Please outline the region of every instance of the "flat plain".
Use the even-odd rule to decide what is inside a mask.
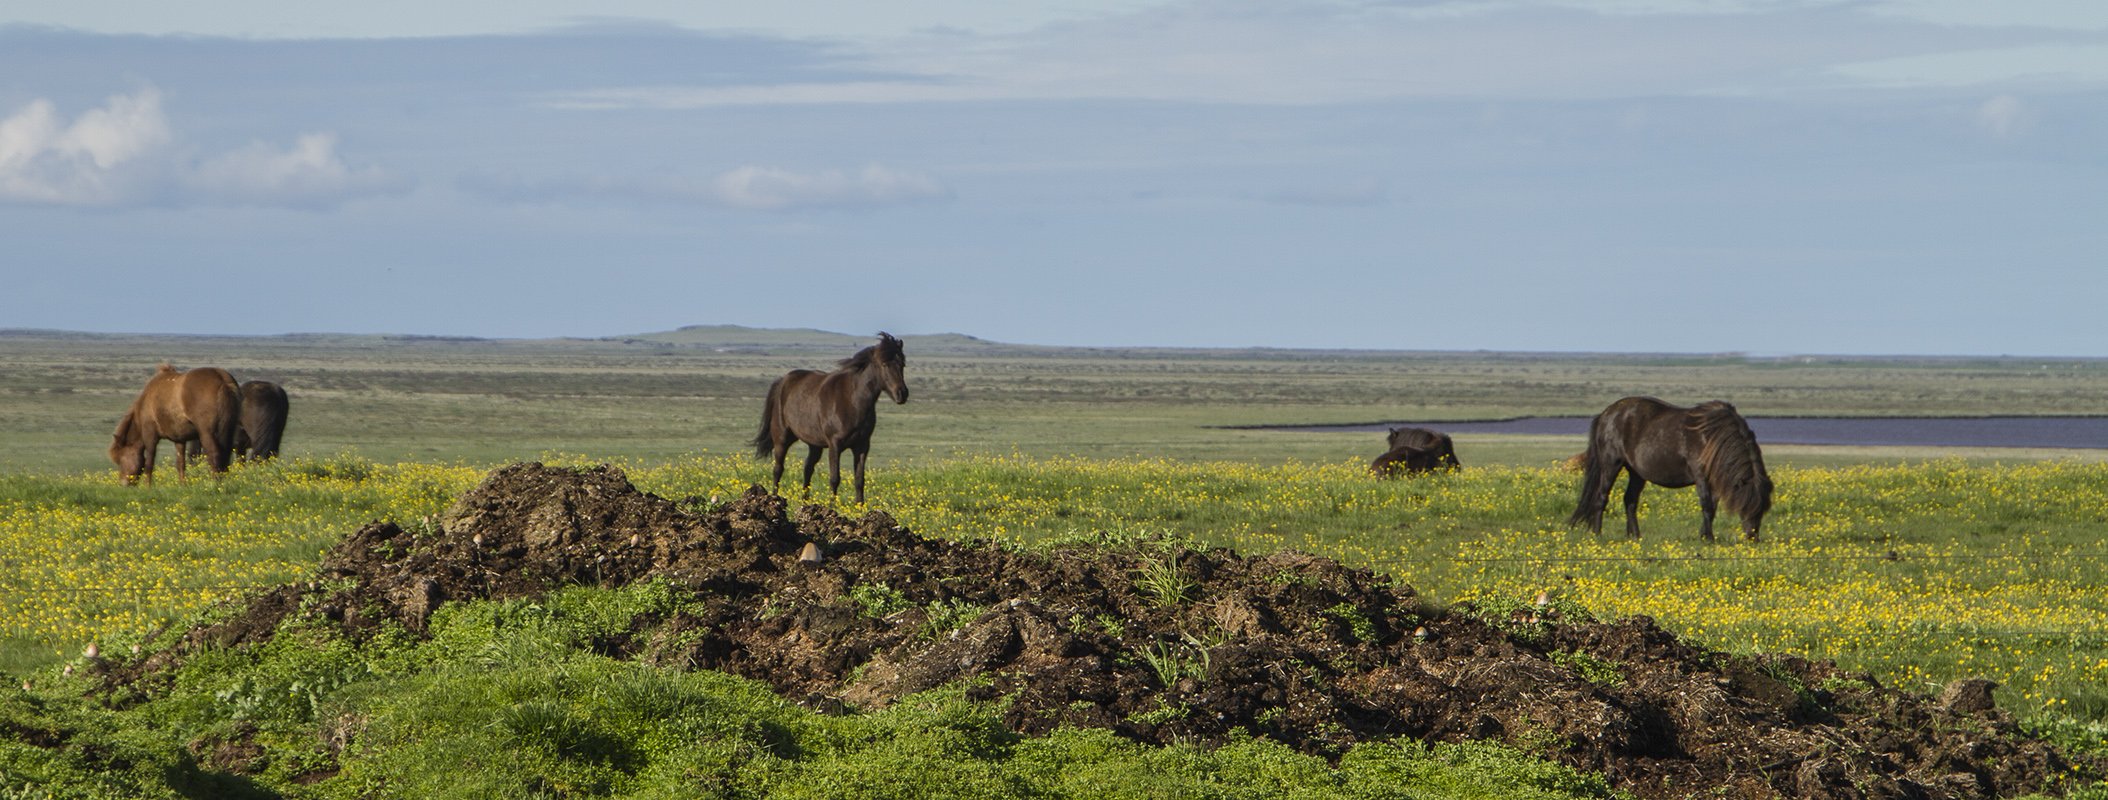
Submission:
[[[1374,352],[1370,351],[1099,349],[1004,345],[956,335],[907,336],[912,403],[882,408],[873,464],[921,463],[978,454],[1255,462],[1366,460],[1381,452],[1380,438],[1367,434],[1247,430],[1245,426],[1488,419],[1533,415],[1588,415],[1625,394],[1651,394],[1680,404],[1724,398],[1756,416],[2108,415],[2108,361],[2016,358],[1881,358]],[[655,460],[746,451],[768,382],[791,368],[825,369],[873,339],[819,332],[709,327],[594,340],[487,340],[376,336],[188,337],[0,331],[0,471],[83,471],[104,468],[109,432],[157,363],[226,367],[239,378],[277,380],[294,398],[287,453],[320,458],[348,451],[383,462],[408,460],[491,464],[555,453]],[[1953,456],[1976,460],[2098,457],[2098,451],[1782,447],[1766,451],[1779,464],[1848,464]],[[1459,440],[1466,464],[1548,464],[1577,450],[1580,437],[1482,436]]]

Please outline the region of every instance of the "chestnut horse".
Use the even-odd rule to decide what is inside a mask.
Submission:
[[[116,427],[108,453],[126,485],[135,484],[142,474],[150,486],[159,442],[164,439],[175,442],[179,480],[187,480],[187,444],[196,441],[215,475],[227,471],[241,411],[241,400],[235,379],[225,370],[212,367],[181,371],[163,362]]]
[[[1743,534],[1748,541],[1757,541],[1762,520],[1771,505],[1773,485],[1764,466],[1760,449],[1748,425],[1729,402],[1714,400],[1688,409],[1650,397],[1628,397],[1611,404],[1592,421],[1587,449],[1583,455],[1583,474],[1578,505],[1568,525],[1587,524],[1593,532],[1600,533],[1609,493],[1621,470],[1628,474],[1624,502],[1628,537],[1640,537],[1637,515],[1640,495],[1647,482],[1674,489],[1696,484],[1702,517],[1700,534],[1711,541],[1716,507],[1721,502],[1741,518]]]
[[[271,381],[251,380],[240,384],[241,405],[240,422],[232,443],[234,458],[244,461],[272,459],[279,454],[289,406],[288,396],[282,387]],[[194,440],[187,448],[193,458],[202,454],[201,445]]]
[[[883,392],[897,404],[907,403],[910,394],[903,375],[905,359],[901,340],[881,331],[879,342],[838,363],[839,368],[829,373],[802,369],[791,371],[775,381],[768,390],[759,430],[752,441],[757,457],[774,456],[773,485],[779,491],[786,455],[793,442],[802,441],[809,447],[803,470],[804,491],[810,495],[813,471],[823,451],[829,456],[830,490],[838,499],[841,477],[840,460],[844,448],[853,454],[855,502],[864,502],[865,465],[876,417],[877,397]]]

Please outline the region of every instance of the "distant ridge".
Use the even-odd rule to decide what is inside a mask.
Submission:
[[[820,350],[851,351],[875,343],[877,332],[859,335],[805,328],[783,329],[757,328],[735,325],[689,325],[670,331],[645,333],[605,338],[615,341],[708,348],[721,351],[775,352]],[[1006,345],[958,333],[908,334],[895,333],[908,345],[909,352],[924,351],[951,352],[1037,349],[1024,345]]]
[[[379,349],[559,350],[568,352],[631,351],[642,348],[840,358],[875,342],[877,331],[857,335],[809,328],[758,328],[727,324],[696,324],[672,330],[600,337],[503,338],[456,335],[304,332],[260,334],[102,332],[0,327],[0,341],[13,346],[82,346],[148,348],[191,347],[210,349],[256,347]],[[2108,363],[2108,358],[2075,356],[1814,354],[1755,355],[1741,352],[1697,353],[1628,353],[1561,351],[1478,351],[1249,346],[1103,346],[1015,344],[958,333],[913,334],[891,331],[907,343],[909,354],[979,357],[1169,359],[1304,361],[1380,359],[1590,362],[1683,366],[1746,363],[1802,366],[1884,364],[2031,366],[2080,369]]]

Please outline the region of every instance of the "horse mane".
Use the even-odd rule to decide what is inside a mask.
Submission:
[[[1764,467],[1760,448],[1749,426],[1732,405],[1724,401],[1714,400],[1697,405],[1687,412],[1685,426],[1698,434],[1701,444],[1699,456],[1712,491],[1733,513],[1746,519],[1769,510],[1773,485]]]
[[[902,340],[882,331],[879,334],[880,340],[878,344],[863,348],[850,357],[837,362],[837,366],[842,369],[859,369],[870,366],[888,349],[897,355],[901,353]]]
[[[843,369],[858,369],[870,366],[876,360],[878,345],[864,347],[852,356],[838,361],[837,366]]]

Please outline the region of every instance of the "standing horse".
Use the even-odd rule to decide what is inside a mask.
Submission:
[[[242,383],[239,388],[241,396],[241,423],[235,439],[235,454],[247,460],[267,460],[277,456],[281,448],[282,437],[287,421],[289,402],[287,393],[278,383],[256,380]]]
[[[1745,539],[1757,542],[1762,519],[1770,507],[1773,487],[1763,464],[1761,451],[1748,425],[1729,403],[1715,400],[1690,408],[1674,406],[1652,397],[1627,397],[1612,404],[1593,419],[1583,463],[1579,501],[1568,525],[1586,524],[1599,534],[1610,491],[1621,470],[1629,474],[1623,499],[1628,536],[1640,537],[1637,514],[1641,492],[1648,482],[1671,488],[1696,485],[1702,514],[1701,535],[1711,541],[1717,504],[1723,501],[1740,518]]]
[[[135,484],[142,474],[150,486],[159,442],[165,438],[175,443],[179,481],[187,480],[187,443],[197,442],[214,475],[227,471],[241,411],[241,400],[236,381],[226,370],[207,367],[182,372],[163,362],[116,427],[108,454],[126,484]]]
[[[813,471],[823,451],[828,454],[831,492],[838,498],[841,477],[840,462],[844,448],[853,454],[855,502],[864,502],[865,466],[871,435],[876,425],[877,398],[882,391],[900,405],[907,402],[910,394],[903,375],[905,359],[901,340],[881,331],[879,342],[840,362],[832,373],[801,369],[791,371],[775,381],[768,390],[759,430],[752,442],[757,457],[774,456],[773,486],[779,490],[788,450],[796,440],[809,446],[803,472],[804,491],[810,495]]]

